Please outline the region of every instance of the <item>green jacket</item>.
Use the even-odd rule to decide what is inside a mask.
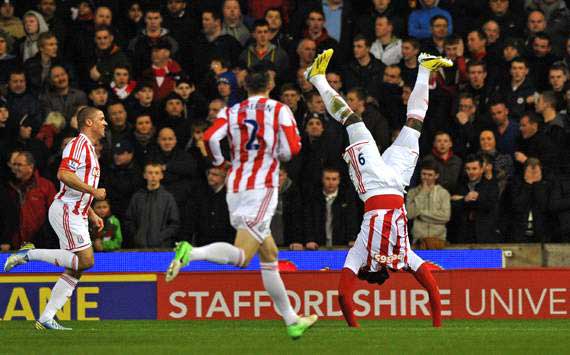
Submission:
[[[111,251],[120,249],[122,244],[123,239],[122,235],[121,226],[119,220],[113,215],[109,217],[104,219],[104,227],[102,231],[98,232],[93,229],[91,233],[94,238],[101,238],[102,243],[104,251]]]

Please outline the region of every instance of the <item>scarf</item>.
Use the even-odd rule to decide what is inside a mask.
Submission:
[[[155,132],[155,128],[153,127],[150,133],[146,134],[142,134],[136,131],[134,131],[134,136],[137,142],[144,146],[148,145],[154,136]]]
[[[133,92],[137,85],[136,81],[131,80],[126,86],[122,88],[118,88],[115,83],[116,82],[111,82],[111,87],[114,93],[119,99],[123,100],[125,99]]]
[[[159,68],[153,65],[152,67],[154,76],[158,87],[162,86],[166,77],[170,72],[167,63],[167,65],[163,66],[165,67]]]

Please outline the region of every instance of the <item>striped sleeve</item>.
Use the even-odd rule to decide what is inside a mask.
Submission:
[[[224,109],[220,112],[221,114],[206,131],[204,135],[204,142],[209,156],[212,160],[212,164],[217,167],[223,165],[225,159],[222,153],[220,142],[223,139],[227,136],[228,124],[227,113],[228,109]]]
[[[294,116],[292,112],[288,106],[283,104],[278,104],[276,108],[275,114],[278,115],[279,133],[278,149],[277,153],[280,160],[283,161],[289,161],[291,158],[299,153],[301,149],[301,139],[299,135]]]
[[[58,169],[70,171],[75,173],[79,168],[81,164],[82,145],[85,143],[83,137],[77,137],[68,143],[65,148],[62,154],[62,160]]]

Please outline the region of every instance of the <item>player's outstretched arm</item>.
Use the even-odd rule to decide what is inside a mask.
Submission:
[[[301,138],[299,134],[294,116],[289,107],[285,105],[278,106],[279,111],[278,116],[278,121],[279,127],[278,136],[277,155],[280,161],[285,162],[290,160],[294,156],[299,155],[301,148]]]
[[[74,172],[64,169],[59,169],[57,175],[58,179],[61,181],[67,186],[75,190],[85,193],[93,195],[95,199],[100,200],[105,199],[106,195],[106,190],[103,188],[95,188],[83,182]]]

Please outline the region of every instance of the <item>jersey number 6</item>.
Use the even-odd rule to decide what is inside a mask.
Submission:
[[[358,158],[359,163],[360,165],[364,165],[365,163],[365,159],[363,155],[363,153],[359,153]]]
[[[247,150],[255,150],[259,149],[260,145],[256,142],[256,136],[259,128],[256,120],[247,119],[243,121],[245,124],[253,126],[252,127],[252,131],[248,140],[248,141],[245,146]]]

